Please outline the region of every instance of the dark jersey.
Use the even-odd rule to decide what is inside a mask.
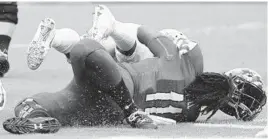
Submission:
[[[134,84],[134,93],[133,97],[136,104],[146,112],[156,115],[174,119],[174,120],[179,121],[184,120],[184,116],[187,112],[187,102],[186,102],[182,91],[184,87],[194,80],[197,74],[203,72],[203,60],[201,52],[199,46],[196,45],[194,48],[187,53],[181,56],[179,55],[179,51],[176,46],[171,46],[170,50],[174,53],[168,57],[152,58],[141,61],[137,63],[131,64],[124,64],[127,69],[130,73],[132,77]]]

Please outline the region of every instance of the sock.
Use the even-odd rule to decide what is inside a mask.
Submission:
[[[0,50],[5,53],[8,54],[9,45],[11,40],[11,37],[4,35],[0,35]]]
[[[78,33],[75,31],[71,29],[67,28],[62,28],[64,29],[57,29],[55,33],[55,36],[52,42],[52,47],[53,47],[58,51],[62,53],[66,54],[70,52],[74,45],[80,41],[80,37]]]
[[[128,23],[123,23],[116,21],[115,26],[115,28],[113,32],[112,32],[110,36],[113,38],[116,43],[118,49],[122,51],[128,51],[135,46],[136,38],[137,29],[139,25]]]
[[[133,46],[130,50],[126,51],[121,50],[119,47],[116,47],[117,50],[122,54],[126,56],[130,56],[135,52],[137,44],[136,45],[136,41]]]
[[[132,113],[138,110],[138,108],[135,104],[131,96],[129,91],[124,82],[123,79],[109,92],[109,94],[113,99],[119,106],[124,112],[125,116],[126,117],[130,116]]]

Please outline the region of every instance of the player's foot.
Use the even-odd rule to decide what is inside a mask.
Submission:
[[[0,77],[1,77],[5,76],[3,75],[7,73],[10,67],[8,59],[8,56],[7,52],[2,52],[0,49]]]
[[[0,79],[0,111],[4,108],[6,101],[6,92]]]
[[[137,111],[133,113],[127,118],[128,123],[132,126],[132,127],[146,129],[157,129],[158,127],[156,123],[144,112],[140,111]]]
[[[100,41],[102,39],[106,38],[113,32],[115,24],[115,20],[116,21],[113,15],[107,7],[103,5],[98,5],[100,6],[95,7],[95,11],[93,17],[93,24],[92,28],[88,31],[89,36],[98,41]]]
[[[36,133],[54,133],[60,130],[61,125],[57,119],[49,117],[28,118],[26,118],[14,117],[16,118],[11,118],[6,120],[3,124],[3,128],[7,131],[14,134],[19,134]]]
[[[33,39],[28,48],[27,55],[27,59],[28,67],[33,70],[35,70],[40,66],[44,59],[51,47],[51,43],[55,35],[55,23],[52,19],[48,18],[47,18],[43,20],[42,20]]]

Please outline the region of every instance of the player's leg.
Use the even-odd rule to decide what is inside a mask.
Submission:
[[[15,115],[16,117],[6,120],[3,124],[4,127],[8,132],[20,134],[29,133],[53,133],[58,131],[61,126],[78,126],[80,125],[85,126],[102,125],[106,124],[113,125],[118,124],[122,122],[123,118],[122,112],[111,98],[104,94],[97,95],[93,98],[80,89],[74,80],[72,80],[67,87],[58,92],[52,93],[39,93],[25,99],[20,102],[15,108]]]
[[[177,53],[177,48],[175,44],[167,37],[159,32],[148,28],[149,27],[143,26],[142,26],[138,28],[137,36],[139,41],[143,44],[147,46],[152,53],[153,53],[155,57],[162,57],[167,59],[168,60],[174,59],[174,58]]]
[[[52,116],[56,114],[54,113],[60,110],[60,109],[59,105],[54,101],[54,97],[58,97],[58,94],[46,93],[40,93],[31,97],[27,97],[17,104],[14,110],[15,114],[15,117],[10,118],[4,121],[3,124],[4,129],[9,132],[15,134],[37,133],[54,133],[58,131],[60,129],[61,125],[57,118],[56,118]]]
[[[63,28],[61,29],[56,29],[55,31],[55,35],[50,45],[50,47],[54,48],[61,53],[65,54],[66,57],[68,62],[70,62],[69,59],[70,57],[68,53],[70,52],[70,48],[80,41],[79,34],[75,31],[69,28]]]
[[[116,45],[115,51],[116,57],[119,62],[137,62],[144,59],[153,57],[152,53],[150,52],[148,48],[140,43],[137,38],[137,30],[140,26],[141,25],[130,23],[126,23],[120,22],[116,20],[115,19],[113,15],[107,7],[103,5],[100,5],[95,8],[95,13],[93,21],[94,21],[93,26],[90,31],[91,34],[93,39],[99,40],[103,42],[107,36],[112,37]]]
[[[73,45],[80,41],[80,37],[78,33],[77,32],[73,30],[68,28],[56,29],[55,26],[55,22],[54,20],[49,18],[45,18],[45,19],[41,21],[35,34],[33,39],[29,45],[27,53],[28,53],[27,58],[28,67],[33,70],[36,70],[42,63],[47,54],[50,49],[50,48],[54,48],[58,51],[65,54],[69,52]],[[68,55],[65,56],[69,57]]]
[[[68,54],[73,45],[80,41],[80,39],[83,39],[88,37],[83,36],[79,36],[79,34],[75,31],[69,28],[66,28],[56,29],[55,24],[56,24],[54,20],[50,18],[45,18],[47,19],[42,20],[38,27],[38,28],[35,35],[28,48],[28,52],[27,59],[28,67],[33,70],[37,69],[42,63],[47,54],[50,49],[50,48],[54,48],[58,51],[62,53],[66,54],[67,60],[69,59],[69,54]],[[106,39],[108,40],[102,41],[105,46],[106,50],[113,56],[116,55],[113,53],[115,53],[114,49],[116,45],[115,44],[113,39],[111,38]]]
[[[73,47],[70,53],[70,57],[71,63],[77,84],[85,90],[87,90],[91,93],[96,92],[109,93],[119,105],[123,110],[127,106],[131,106],[130,108],[125,110],[127,115],[127,116],[137,110],[129,94],[130,94],[122,78],[121,74],[118,69],[118,65],[116,63],[113,59],[98,42],[90,39],[83,39]]]
[[[134,103],[131,96],[130,92],[127,86],[124,81],[118,65],[109,54],[101,45],[101,44],[94,40],[87,39],[82,40],[73,47],[70,53],[70,58],[73,70],[75,76],[74,77],[77,84],[87,93],[92,97],[104,93],[110,96],[119,106],[123,110],[124,114],[131,122],[131,126],[136,126],[142,128],[156,128],[156,126],[152,120],[148,117],[143,114],[138,114],[138,107]],[[136,116],[140,115],[140,117]]]
[[[80,101],[79,98],[80,96],[78,87],[72,81],[66,88],[58,92],[52,93],[39,93],[32,96],[24,99],[16,105],[14,111],[16,117],[8,119],[2,124],[5,130],[11,133],[19,134],[30,133],[52,133],[56,132],[60,129],[61,125],[70,125],[72,119],[71,117],[75,115],[81,108],[78,102]]]
[[[9,45],[14,31],[17,23],[18,23],[18,19],[17,15],[18,11],[17,4],[16,2],[1,2],[0,5],[0,46],[0,76],[2,76],[6,73],[8,72],[10,65],[9,66],[8,55]]]
[[[111,33],[111,36],[115,41],[117,45],[117,46],[115,50],[116,57],[119,62],[138,62],[138,61],[153,57],[153,55],[149,49],[144,45],[140,43],[137,37],[137,32],[140,25],[131,23],[125,23],[117,21],[115,24],[115,27],[113,33]]]

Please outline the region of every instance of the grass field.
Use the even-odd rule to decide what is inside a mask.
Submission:
[[[120,20],[146,24],[156,28],[164,28],[169,27],[181,29],[189,36],[196,40],[201,44],[204,55],[206,71],[215,71],[220,72],[239,67],[246,67],[251,68],[260,73],[266,84],[267,46],[267,38],[266,31],[267,27],[266,18],[266,4],[261,3],[241,4],[234,3],[220,4],[215,3],[199,4],[195,3],[189,4],[185,3],[179,4],[165,4],[162,6],[159,4],[124,4],[108,4],[115,15]],[[10,72],[2,80],[7,93],[7,104],[5,109],[0,112],[0,123],[7,118],[13,116],[13,110],[16,103],[24,97],[40,92],[53,92],[62,89],[69,82],[73,75],[70,67],[67,63],[65,57],[54,50],[51,50],[43,64],[38,70],[34,71],[29,70],[26,63],[26,47],[17,47],[21,46],[16,44],[25,44],[30,41],[40,20],[47,16],[54,18],[58,24],[58,28],[65,27],[70,27],[76,29],[79,33],[83,33],[87,27],[91,25],[89,9],[93,4],[68,4],[59,4],[56,6],[52,4],[23,4],[19,5],[20,13],[20,22],[14,35],[10,49],[9,57],[11,65]],[[0,138],[7,138],[11,139],[16,138],[22,139],[27,138],[68,138],[72,139],[85,138],[163,138],[167,138],[192,137],[196,138],[229,137],[242,137],[240,138],[253,137],[259,131],[263,129],[266,124],[267,119],[266,108],[254,122],[242,122],[219,112],[208,122],[204,122],[204,117],[200,117],[197,123],[181,123],[174,126],[169,126],[161,127],[157,130],[147,130],[133,129],[127,126],[109,127],[86,127],[64,128],[55,134],[42,135],[40,134],[19,136],[10,134],[6,132],[0,126]],[[190,9],[193,11],[184,13],[181,18],[173,18],[178,14]],[[89,16],[83,20],[77,17],[77,12],[82,16]],[[69,13],[68,16],[62,16],[62,13]],[[173,21],[171,22],[158,22],[160,21]],[[27,15],[32,14],[32,16]]]

